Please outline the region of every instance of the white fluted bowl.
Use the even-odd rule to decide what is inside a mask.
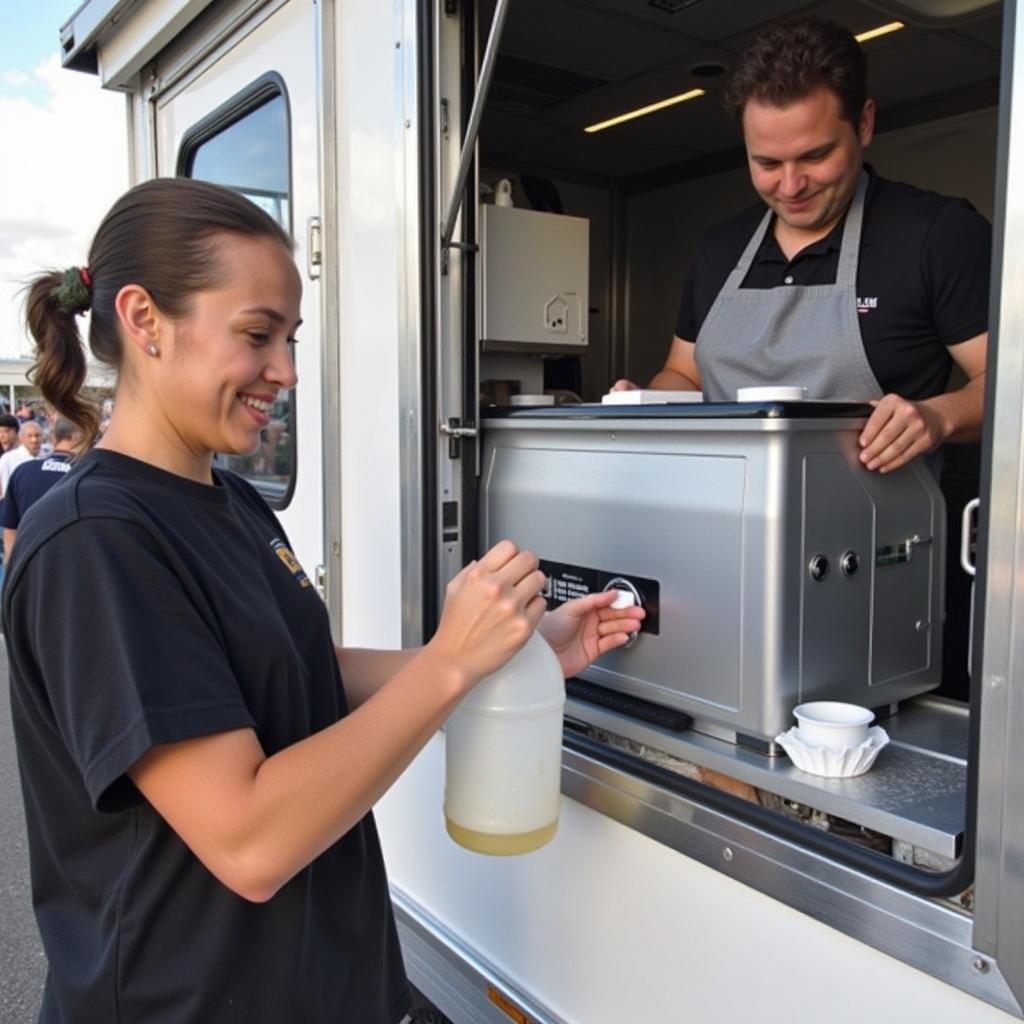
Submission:
[[[859,745],[836,750],[825,747],[810,746],[801,740],[797,726],[777,736],[775,740],[786,752],[796,767],[811,774],[826,777],[854,777],[865,773],[871,768],[879,753],[889,741],[889,736],[881,726],[873,726],[868,731],[866,739]]]

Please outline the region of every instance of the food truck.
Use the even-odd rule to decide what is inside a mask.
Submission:
[[[649,613],[637,638],[567,684],[560,829],[547,847],[523,857],[485,857],[459,848],[443,827],[444,732],[434,737],[376,809],[409,980],[451,1022],[864,1021],[989,1023],[1024,1017],[1024,766],[1015,747],[1024,730],[1024,554],[1019,545],[1024,469],[1024,48],[1024,8],[1011,0],[430,0],[86,0],[60,29],[64,64],[124,94],[132,180],[175,174],[206,178],[241,190],[291,230],[304,283],[298,387],[280,397],[259,452],[226,463],[248,476],[277,512],[328,607],[338,642],[355,646],[410,647],[432,633],[447,579],[504,535],[541,557],[551,604],[606,586],[631,592]],[[862,33],[879,128],[867,156],[881,174],[970,200],[994,225],[985,429],[981,447],[952,453],[940,482],[923,459],[881,478],[856,465],[856,437],[871,407],[774,396],[726,403],[601,404],[614,379],[648,380],[665,358],[686,266],[703,231],[753,200],[741,139],[720,98],[731,65],[761,27],[811,12]],[[870,707],[890,740],[866,774],[828,779],[797,768],[778,744],[798,703],[824,698]]]

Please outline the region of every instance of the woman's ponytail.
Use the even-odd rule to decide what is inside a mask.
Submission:
[[[99,426],[98,410],[80,394],[87,372],[86,355],[75,317],[89,310],[89,347],[95,360],[120,374],[124,355],[116,302],[119,291],[131,283],[144,287],[161,313],[175,321],[189,315],[195,294],[222,284],[225,272],[219,254],[218,239],[224,236],[276,239],[291,253],[294,244],[285,230],[266,212],[236,191],[207,182],[184,178],[151,179],[134,187],[117,200],[98,228],[88,253],[88,267],[44,274],[29,285],[26,306],[27,326],[37,345],[36,361],[29,376],[56,411],[81,429],[85,448],[94,442]]]
[[[90,308],[90,283],[87,271],[73,267],[62,274],[55,271],[42,274],[29,285],[26,303],[26,320],[28,328],[36,343],[36,358],[28,377],[40,390],[46,400],[62,416],[73,422],[82,431],[84,448],[92,444],[98,431],[99,417],[97,409],[79,394],[86,378],[87,367],[83,344],[76,322],[76,316]]]

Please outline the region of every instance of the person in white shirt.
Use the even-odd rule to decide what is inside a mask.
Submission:
[[[30,420],[21,425],[19,432],[20,445],[0,456],[0,497],[6,491],[8,483],[13,472],[21,464],[39,456],[43,441],[43,433],[41,427],[34,420]]]

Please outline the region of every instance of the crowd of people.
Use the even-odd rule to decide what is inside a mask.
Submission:
[[[37,405],[26,402],[17,407],[16,413],[0,413],[0,526],[3,530],[3,544],[0,550],[0,582],[2,582],[5,562],[9,559],[17,529],[26,511],[70,469],[73,452],[82,437],[76,426],[42,403]]]

